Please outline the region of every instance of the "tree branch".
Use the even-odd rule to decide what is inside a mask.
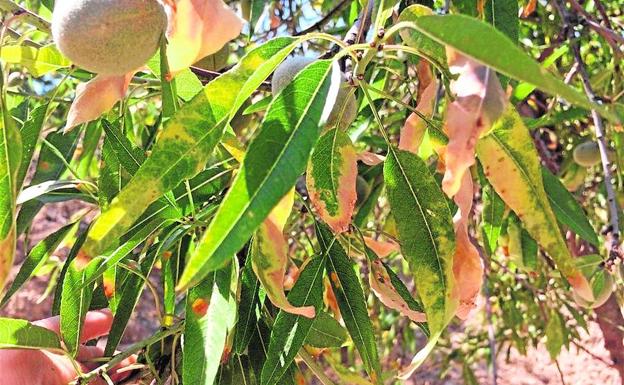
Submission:
[[[319,31],[337,14],[343,10],[346,6],[350,4],[352,0],[341,0],[335,7],[322,18],[311,26],[301,31],[293,33],[293,36],[300,36],[315,31]]]
[[[611,263],[621,259],[621,253],[619,249],[620,239],[620,229],[619,216],[615,192],[613,184],[612,164],[609,160],[607,142],[603,120],[596,110],[592,110],[591,114],[594,125],[595,132],[600,152],[602,167],[604,175],[604,183],[607,194],[609,217],[609,227],[608,231],[612,234],[611,244],[609,248],[609,258],[607,262]],[[564,3],[559,0],[554,0],[553,3],[561,16],[563,23],[563,29],[568,38],[583,86],[585,93],[590,100],[596,103],[601,103],[592,88],[589,76],[581,55],[578,41],[574,35],[574,30],[570,22],[570,17]]]

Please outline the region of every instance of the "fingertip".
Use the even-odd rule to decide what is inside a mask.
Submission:
[[[81,342],[85,342],[108,334],[113,322],[113,313],[108,309],[101,309],[103,310],[90,311],[86,315],[81,338]]]

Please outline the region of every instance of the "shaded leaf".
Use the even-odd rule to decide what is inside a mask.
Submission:
[[[326,312],[320,312],[315,319],[305,342],[308,345],[318,348],[335,348],[340,347],[346,343],[348,338],[347,330],[344,329],[336,319]]]
[[[261,385],[268,385],[281,384],[281,378],[285,375],[299,350],[303,345],[308,334],[314,322],[312,319],[280,311],[275,319],[267,352],[267,357],[262,368],[261,377]],[[308,262],[288,296],[289,302],[296,306],[313,306],[317,311],[321,311],[322,301],[322,282],[325,257],[313,257]]]
[[[226,267],[213,273],[199,285],[189,291],[186,303],[186,319],[184,335],[183,358],[183,378],[185,383],[205,385],[212,385],[216,377],[220,362],[223,355],[228,356],[230,352],[224,352],[226,336],[233,328],[236,320],[236,291],[238,272],[238,263],[234,260]]]
[[[353,267],[353,263],[349,258],[344,250],[329,228],[317,221],[316,228],[317,237],[323,253],[328,255],[326,263],[327,273],[347,329],[359,352],[365,368],[373,383],[381,382],[381,371],[375,335],[368,312],[363,290]]]
[[[596,232],[590,223],[583,209],[576,199],[567,189],[558,178],[545,168],[541,168],[545,191],[556,217],[559,222],[567,226],[578,235],[595,246],[598,246],[599,242]]]

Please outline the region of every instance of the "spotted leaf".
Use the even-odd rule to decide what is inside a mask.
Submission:
[[[558,269],[580,295],[589,300],[593,300],[593,295],[587,280],[575,266],[573,259],[560,232],[556,218],[545,191],[540,168],[539,158],[531,137],[521,118],[513,107],[509,107],[504,114],[494,125],[491,131],[478,142],[477,152],[484,169],[485,175],[496,191],[509,207],[517,214],[528,232],[554,260]]]

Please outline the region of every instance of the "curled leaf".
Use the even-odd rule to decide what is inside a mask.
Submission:
[[[235,38],[240,34],[243,24],[243,20],[221,0],[178,0],[173,7],[168,8],[169,20],[167,35],[169,43],[167,53],[170,70],[173,74],[183,70],[203,58],[218,51],[229,41]]]
[[[451,85],[451,90],[456,97],[455,101],[447,107],[446,128],[449,140],[445,153],[446,170],[442,185],[443,189],[448,196],[452,197],[457,193],[460,187],[464,173],[475,163],[475,147],[478,139],[493,123],[502,113],[506,104],[505,95],[494,71],[487,67],[449,48],[447,54],[450,72],[459,76]]]
[[[379,300],[387,307],[398,311],[414,322],[426,322],[426,315],[422,312],[411,309],[407,302],[401,296],[394,287],[391,282],[391,278],[381,260],[377,259],[370,262],[370,269],[369,280],[372,290]]]
[[[284,284],[288,259],[288,246],[283,231],[287,219],[294,203],[294,195],[292,190],[272,211],[256,232],[251,251],[252,264],[253,270],[266,291],[268,297],[275,306],[289,313],[314,319],[315,311],[314,306],[296,307],[290,304],[284,292]]]
[[[310,159],[306,181],[311,201],[321,217],[331,228],[334,232],[339,233],[346,231],[349,227],[357,198],[356,188],[357,170],[357,154],[349,136],[344,132],[337,128],[329,131],[320,138],[314,150]]]
[[[66,132],[79,125],[96,119],[104,113],[112,109],[116,102],[124,98],[129,86],[133,73],[129,73],[121,76],[110,76],[98,75],[88,82],[77,85],[76,97],[68,113],[67,122],[65,129]]]
[[[456,295],[459,299],[459,306],[456,312],[457,317],[461,319],[466,319],[471,311],[476,307],[476,299],[480,291],[483,281],[483,266],[478,249],[472,242],[468,230],[469,217],[471,213],[474,193],[472,177],[469,172],[464,174],[460,188],[454,199],[458,209],[453,219],[456,237],[456,249],[453,262],[453,271],[456,282]]]

